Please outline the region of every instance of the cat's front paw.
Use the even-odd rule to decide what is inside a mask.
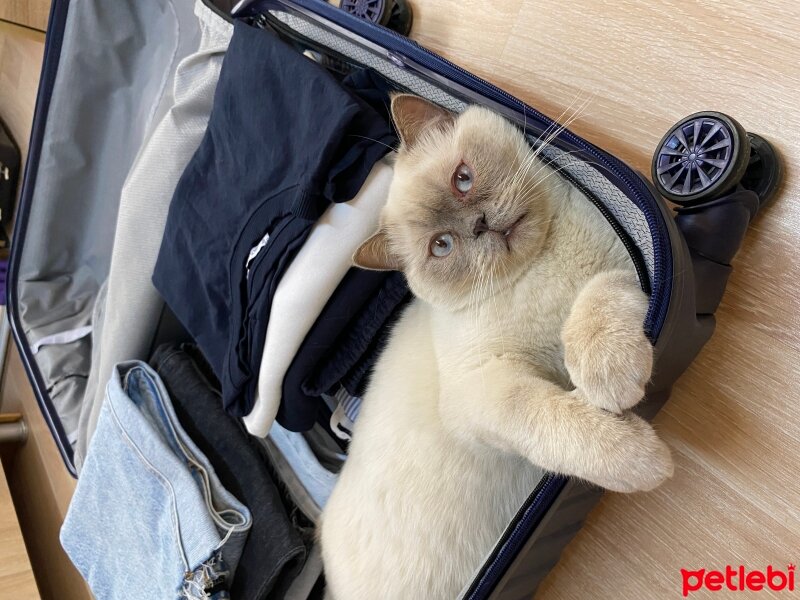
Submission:
[[[674,467],[669,447],[657,434],[652,426],[646,420],[629,413],[622,417],[623,438],[619,439],[614,448],[609,452],[607,467],[604,473],[590,479],[595,483],[609,490],[626,493],[641,491],[649,491],[659,486],[673,475]]]
[[[642,399],[652,371],[653,349],[643,330],[643,323],[648,305],[647,296],[642,292],[634,275],[623,271],[612,271],[597,275],[581,290],[562,329],[562,338],[565,354],[565,365],[573,383],[580,392],[580,397],[589,403],[608,411],[619,413],[635,405]]]

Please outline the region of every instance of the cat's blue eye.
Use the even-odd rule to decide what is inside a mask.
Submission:
[[[430,245],[430,250],[432,255],[440,258],[448,256],[452,251],[454,243],[453,242],[453,238],[451,234],[446,233],[435,236]]]
[[[464,195],[470,191],[473,186],[474,176],[472,169],[467,164],[462,162],[455,171],[452,178],[452,184],[456,192],[460,195]]]

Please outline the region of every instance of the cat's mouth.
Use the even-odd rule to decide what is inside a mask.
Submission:
[[[495,234],[501,236],[506,242],[506,246],[514,235],[518,227],[527,215],[527,213],[523,213],[519,218],[499,227],[492,227],[487,223],[485,214],[481,215],[477,220],[473,228],[473,234],[476,238],[485,233]]]
[[[502,233],[506,248],[509,253],[512,249],[512,242],[516,240],[516,234],[518,230],[520,225],[527,215],[527,213],[523,213],[521,216],[511,223],[511,225],[505,228]]]
[[[511,225],[503,230],[503,236],[507,239],[513,236],[521,222],[522,222],[527,215],[527,213],[523,213],[520,217],[515,220]]]
[[[491,226],[487,223],[485,212],[476,221],[473,227],[473,235],[477,238],[484,234],[491,234],[495,239],[499,239],[504,244],[507,251],[511,252],[511,244],[520,225],[527,215],[526,212],[514,220],[500,226]]]

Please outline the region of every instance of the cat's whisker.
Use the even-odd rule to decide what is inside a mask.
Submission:
[[[566,119],[564,124],[561,122],[564,117],[574,106],[577,100],[577,96],[562,112],[556,119],[552,120],[551,124],[546,128],[531,142],[531,146],[534,148],[533,157],[538,156],[538,149],[547,145],[567,127],[566,123],[571,122],[570,119],[574,120],[576,113]]]
[[[534,164],[536,157],[534,154],[529,152],[525,158],[520,165],[511,181],[508,183],[509,187],[514,187],[519,184],[519,182],[523,180],[533,164]]]
[[[535,148],[532,156],[536,157],[559,135],[565,130],[583,114],[593,98],[593,95],[589,95],[583,102],[571,115],[551,131],[543,141],[542,138],[545,132],[536,139],[533,144]],[[576,96],[576,98],[570,105],[558,118],[554,123],[560,121],[564,114],[572,108],[580,96]]]
[[[489,291],[492,304],[494,308],[495,318],[499,323],[500,320],[500,313],[495,294],[494,279],[494,272],[491,268],[489,271]],[[503,353],[505,353],[503,335],[501,330],[501,345],[503,348]]]
[[[561,120],[568,114],[580,97],[576,95],[567,107],[566,106],[556,118],[551,120],[551,123],[540,134],[534,141],[534,144],[541,142],[543,138],[548,137],[553,133],[557,135],[559,128],[564,129],[560,125]]]
[[[359,138],[374,142],[383,146],[387,148],[392,151],[396,151],[396,148],[381,141],[370,137],[356,134],[349,134],[349,137]]]
[[[553,168],[552,164],[543,164],[531,177],[531,181],[527,183],[526,187],[521,190],[520,195],[525,195],[530,192],[553,175],[571,167],[575,165],[586,164],[586,161],[579,159],[563,164]],[[546,168],[550,167],[551,171],[544,178],[536,179],[537,175]],[[564,153],[564,156],[578,153],[578,151]]]
[[[480,272],[478,291],[476,298],[475,315],[475,342],[478,353],[478,363],[481,376],[482,387],[485,394],[486,386],[484,371],[484,348],[482,330],[483,321],[481,311],[481,307],[486,276],[486,270],[485,265],[481,265]]]
[[[578,160],[574,160],[567,163],[559,165],[555,167],[550,166],[551,171],[544,176],[538,179],[534,179],[531,184],[534,186],[540,185],[550,177],[559,173],[569,168],[582,163],[582,162],[579,158]],[[542,168],[533,176],[535,177],[540,172],[544,169]]]

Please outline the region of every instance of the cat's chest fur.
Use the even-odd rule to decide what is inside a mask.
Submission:
[[[563,364],[563,349],[560,338],[561,329],[580,290],[594,274],[613,269],[633,269],[630,258],[622,243],[600,213],[575,189],[558,204],[544,250],[512,286],[503,288],[489,279],[480,284],[492,294],[476,306],[455,313],[433,310],[431,317],[440,372],[456,374],[465,370],[478,369],[492,356],[526,363],[541,376],[563,386],[569,386],[569,378]]]

